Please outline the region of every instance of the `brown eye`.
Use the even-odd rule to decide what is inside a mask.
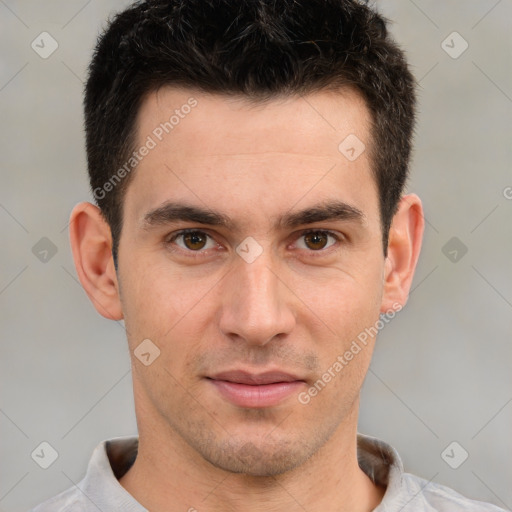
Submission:
[[[306,245],[309,248],[315,250],[323,249],[327,244],[328,240],[328,236],[326,234],[318,232],[313,233],[309,233],[304,237]]]
[[[181,235],[184,243],[185,247],[191,250],[195,251],[203,249],[206,245],[209,237],[205,234],[200,232],[189,232]]]
[[[179,254],[191,257],[203,257],[210,256],[211,249],[214,249],[218,251],[222,250],[221,245],[217,244],[214,238],[206,232],[199,230],[189,229],[191,230],[183,230],[169,236],[165,241],[165,246],[173,251],[178,250]]]
[[[326,231],[312,231],[303,233],[299,240],[298,245],[299,249],[307,249],[311,251],[320,251],[328,248],[336,243],[339,239],[336,235],[330,232]]]

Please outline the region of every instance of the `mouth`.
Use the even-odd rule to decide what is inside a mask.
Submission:
[[[261,408],[274,406],[279,404],[291,396],[300,392],[300,389],[306,385],[306,381],[299,377],[282,371],[271,371],[257,374],[238,370],[223,372],[206,378],[214,387],[219,394],[225,399],[234,405],[246,408]]]

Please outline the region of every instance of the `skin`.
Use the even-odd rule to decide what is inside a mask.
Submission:
[[[140,146],[160,123],[193,96],[199,103],[139,164],[125,195],[117,274],[112,260],[110,231],[97,208],[89,203],[77,204],[71,216],[70,235],[76,267],[82,285],[100,314],[114,320],[124,319],[132,361],[133,384],[139,435],[139,457],[119,483],[151,512],[170,511],[261,511],[372,511],[382,499],[384,489],[373,484],[357,465],[356,433],[360,391],[374,349],[374,338],[306,405],[299,402],[297,393],[307,391],[365,329],[374,325],[382,314],[406,303],[421,245],[423,222],[421,201],[414,193],[403,197],[392,223],[387,258],[383,253],[378,194],[369,159],[369,113],[362,98],[354,91],[318,92],[304,98],[289,97],[255,105],[241,99],[166,87],[147,96],[138,114],[137,131]],[[224,397],[207,377],[234,368],[256,373],[278,369],[295,375],[303,381],[294,393],[275,405],[267,407],[239,407]],[[147,213],[172,200],[220,212],[234,224],[228,228],[187,221],[145,223]],[[331,219],[287,228],[275,226],[278,217],[337,200],[361,211],[361,218]],[[355,161],[349,161],[337,148],[349,134],[355,134],[368,148]],[[159,348],[161,355],[146,367],[135,357],[134,350],[146,338]],[[235,250],[248,236],[256,240],[263,252],[252,262],[245,261]],[[197,239],[172,238],[179,230],[194,228],[210,236]],[[339,240],[318,232],[316,239],[302,235],[308,229],[333,232]]]

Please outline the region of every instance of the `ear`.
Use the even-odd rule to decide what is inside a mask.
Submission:
[[[106,318],[114,320],[119,320],[123,318],[117,278],[112,255],[112,240],[110,228],[97,207],[89,202],[83,202],[75,206],[71,214],[69,232],[74,261],[78,276],[84,289],[97,311]]]
[[[381,305],[381,314],[397,308],[397,304],[404,306],[407,301],[411,284],[421,248],[424,226],[424,218],[421,200],[414,193],[401,198],[398,210],[393,219],[389,234],[388,251],[385,264],[384,285],[383,297]]]

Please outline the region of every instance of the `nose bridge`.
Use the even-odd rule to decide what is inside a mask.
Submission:
[[[289,292],[278,276],[279,271],[270,249],[262,251],[254,260],[247,260],[242,257],[235,263],[227,283],[223,291],[223,310],[221,314],[221,328],[226,335],[242,337],[246,342],[257,344],[265,344],[277,335],[287,333],[293,328],[295,319],[289,300]]]
[[[239,277],[243,292],[242,295],[246,296],[247,302],[251,303],[253,307],[252,311],[254,311],[254,305],[259,304],[262,309],[270,309],[272,312],[278,305],[278,280],[277,273],[273,270],[272,265],[268,258],[260,257],[260,261],[257,260],[251,263],[242,263],[239,267]]]

